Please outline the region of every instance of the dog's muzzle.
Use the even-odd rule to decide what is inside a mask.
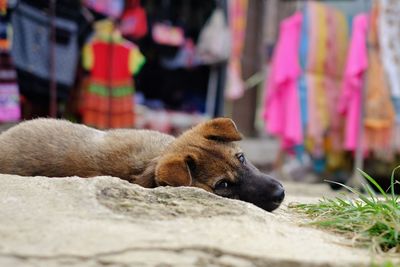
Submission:
[[[270,212],[278,208],[283,201],[285,197],[285,192],[284,188],[280,182],[268,175],[262,173],[257,169],[253,166],[249,166],[243,175],[242,181],[240,185],[239,194],[239,199],[248,202],[252,203],[257,206],[265,210]]]

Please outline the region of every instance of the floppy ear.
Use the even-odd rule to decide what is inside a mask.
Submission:
[[[239,132],[235,124],[232,119],[226,118],[217,118],[209,121],[203,124],[200,129],[202,135],[207,139],[216,141],[229,142],[238,141],[242,139],[242,135]]]
[[[192,183],[192,176],[191,171],[195,170],[194,169],[195,163],[194,155],[167,154],[161,158],[156,167],[155,176],[155,180],[158,186],[163,186],[167,185],[172,186],[190,186]]]

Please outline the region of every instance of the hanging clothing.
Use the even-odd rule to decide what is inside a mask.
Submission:
[[[166,23],[165,23],[158,22],[153,24],[152,29],[152,37],[155,43],[162,45],[169,46],[175,46],[177,47],[183,45],[185,41],[185,36],[183,28],[178,26],[173,26]]]
[[[309,46],[310,45],[309,40],[309,26],[310,21],[309,14],[309,8],[304,8],[303,15],[303,19],[301,29],[300,39],[299,52],[299,62],[301,69],[305,69],[308,63],[307,59]],[[298,86],[301,110],[301,114],[302,128],[306,129],[308,122],[308,113],[307,80],[305,75],[301,75],[299,79]],[[305,135],[305,133],[302,134]]]
[[[14,122],[19,120],[21,115],[19,101],[19,91],[18,86],[16,80],[16,72],[13,67],[10,55],[4,51],[0,51],[0,122]]]
[[[328,36],[327,22],[327,10],[323,4],[311,2],[307,7],[309,11],[310,22],[309,25],[309,40],[310,45],[308,55],[308,63],[304,71],[307,79],[308,99],[308,113],[309,117],[307,131],[307,136],[311,138],[318,148],[322,146],[324,134],[328,127],[329,123],[329,117],[327,108],[327,99],[325,83],[326,73],[327,40]]]
[[[50,75],[49,66],[51,45],[55,45],[56,55],[55,70],[55,74],[57,85],[57,101],[65,101],[68,99],[71,89],[75,82],[77,68],[79,55],[79,47],[87,37],[89,26],[89,21],[82,13],[80,0],[57,0],[55,8],[56,12],[56,17],[55,21],[56,33],[55,44],[51,44],[50,39],[50,28],[49,1],[45,0],[20,0],[18,1],[8,0],[8,5],[12,2],[18,2],[10,8],[16,11],[7,13],[12,13],[13,38],[15,41],[12,46],[12,57],[14,61],[17,72],[19,89],[24,98],[35,107],[48,107],[50,87]],[[33,114],[33,116],[47,116],[45,110],[39,114]]]
[[[231,50],[231,54],[228,65],[227,72],[227,83],[225,92],[228,99],[238,99],[242,97],[244,93],[244,83],[242,77],[242,69],[241,62],[245,41],[248,0],[229,0],[228,3],[228,9],[229,23],[231,30],[232,46]]]
[[[21,114],[20,110],[19,95],[19,89],[17,83],[16,71],[13,64],[9,51],[10,47],[10,42],[8,34],[8,26],[9,22],[8,18],[5,14],[3,15],[0,14],[0,122],[10,122],[19,121]]]
[[[192,39],[188,38],[185,42],[179,49],[175,56],[171,58],[161,58],[160,62],[163,67],[170,70],[176,70],[174,69],[184,68],[189,69],[202,65],[203,62],[200,59],[196,53],[194,43]]]
[[[202,29],[199,35],[198,41],[196,47],[196,52],[201,60],[206,64],[214,64],[224,62],[228,59],[231,53],[231,34],[230,29],[227,23],[224,12],[221,8],[216,8]]]
[[[120,18],[124,8],[124,1],[122,0],[84,0],[84,4],[91,9],[99,13],[115,18]]]
[[[363,77],[368,67],[368,52],[366,47],[368,26],[368,14],[358,14],[353,20],[352,32],[347,59],[341,96],[338,108],[340,113],[344,115],[346,120],[345,127],[345,136],[344,149],[352,151],[355,151],[358,145],[359,133],[359,128],[361,117],[361,107],[363,84]]]
[[[133,103],[134,85],[132,75],[138,73],[145,61],[144,57],[140,52],[138,47],[132,43],[123,39],[115,30],[108,29],[105,33],[98,33],[94,39],[84,47],[83,62],[85,69],[90,70],[90,84],[84,96],[82,113],[83,123],[99,128],[125,128],[134,126],[134,108]],[[112,27],[106,22],[102,22],[104,27]]]
[[[5,15],[7,11],[7,0],[0,0],[0,16]]]
[[[346,17],[343,13],[336,9],[320,3],[313,2],[309,2],[304,6],[299,55],[300,62],[302,69],[302,74],[299,80],[299,95],[301,108],[302,124],[304,131],[305,143],[309,152],[316,157],[323,157],[330,153],[336,152],[341,150],[341,130],[342,120],[339,118],[336,107],[340,93],[340,85],[342,81],[342,70],[344,67],[348,42],[348,26]],[[329,146],[325,145],[329,142]]]
[[[147,34],[148,28],[147,21],[147,17],[145,9],[141,6],[139,0],[131,0],[124,11],[121,17],[119,28],[123,36],[135,39],[139,39],[143,37]]]
[[[390,94],[390,89],[388,88],[384,71],[380,57],[380,49],[378,37],[378,27],[377,22],[379,15],[379,7],[375,4],[371,10],[368,40],[368,58],[369,64],[366,79],[366,83],[364,117],[366,145],[366,149],[376,152],[384,150],[388,154],[391,142],[390,142],[395,120],[395,113]]]
[[[9,15],[5,14],[5,12],[2,16],[0,12],[0,50],[7,51],[9,51],[10,47],[10,41],[11,41],[9,37]]]
[[[393,130],[392,137],[392,143],[391,147],[398,152],[400,151],[400,16],[399,18],[400,10],[400,2],[388,0],[380,0],[378,3],[380,13],[378,17],[378,30],[380,46],[380,58],[383,64],[384,70],[386,75],[388,87],[390,88],[391,95],[396,115],[396,124]]]
[[[327,118],[329,122],[328,127],[330,132],[335,131],[341,131],[340,126],[341,122],[339,114],[337,114],[337,103],[340,97],[340,89],[343,77],[343,70],[345,67],[348,44],[348,37],[349,33],[348,28],[347,19],[343,13],[333,8],[327,8],[327,32],[328,30],[326,49],[327,50],[325,62],[325,82],[327,105],[326,109],[328,114]]]
[[[380,14],[378,18],[378,28],[381,51],[381,57],[388,80],[389,86],[391,90],[392,97],[400,98],[400,15],[400,2],[391,0],[379,0],[380,10]]]
[[[326,72],[325,83],[327,103],[326,109],[328,113],[329,124],[324,136],[324,150],[326,161],[326,170],[334,171],[343,169],[348,165],[345,154],[343,150],[343,145],[344,139],[343,135],[344,127],[344,122],[343,118],[339,113],[337,109],[337,104],[340,100],[342,81],[343,83],[343,71],[345,67],[347,53],[349,40],[349,31],[348,20],[344,13],[334,8],[327,7],[327,27],[328,31],[327,44],[327,49],[325,70]]]
[[[303,140],[303,136],[301,124],[299,95],[298,94],[297,81],[301,73],[301,69],[298,54],[300,42],[300,35],[303,15],[299,12],[283,21],[280,26],[280,32],[278,41],[275,50],[267,83],[263,117],[266,122],[266,131],[281,138],[283,149],[289,149],[296,145],[302,144]]]
[[[55,76],[58,83],[68,86],[70,86],[75,82],[76,69],[78,61],[78,24],[74,21],[61,18],[55,18],[56,35],[54,44],[49,41],[50,31],[50,18],[47,14],[36,8],[22,2],[17,7],[12,16],[12,23],[14,35],[14,40],[12,48],[12,54],[16,67],[21,70],[32,74],[42,79],[50,79],[49,63],[50,59],[50,46],[54,45],[55,53]],[[43,89],[48,90],[48,88]]]

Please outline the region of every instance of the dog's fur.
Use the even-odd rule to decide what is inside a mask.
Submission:
[[[284,198],[284,190],[280,183],[268,176],[259,172],[250,162],[246,161],[239,147],[234,141],[238,141],[242,138],[233,121],[227,118],[218,118],[198,125],[182,134],[177,138],[158,132],[146,130],[121,129],[102,131],[63,120],[47,119],[39,119],[23,122],[0,134],[0,173],[15,174],[25,176],[33,176],[64,177],[71,176],[90,177],[104,175],[114,176],[148,188],[167,185],[174,186],[192,186],[201,188],[221,196],[239,199],[252,203],[266,210],[271,211],[278,207]]]

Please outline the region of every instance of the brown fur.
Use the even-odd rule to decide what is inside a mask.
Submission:
[[[111,175],[149,188],[166,185],[175,186],[195,186],[226,197],[240,198],[239,193],[227,192],[225,188],[220,188],[215,185],[222,180],[232,184],[237,184],[241,175],[242,165],[237,156],[241,151],[237,144],[233,142],[241,139],[241,135],[232,120],[225,118],[218,118],[198,125],[177,138],[157,132],[146,130],[120,129],[105,131],[98,130],[63,120],[47,119],[38,119],[24,122],[6,131],[0,135],[0,173],[16,174],[26,176],[35,176],[62,177],[71,176],[90,177],[104,175]]]

